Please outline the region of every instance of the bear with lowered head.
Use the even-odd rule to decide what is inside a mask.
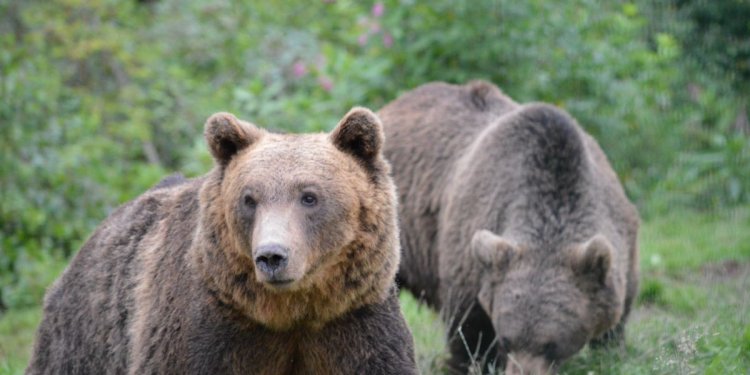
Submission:
[[[398,278],[416,295],[441,311],[449,328],[450,368],[459,374],[497,367],[505,369],[505,374],[550,374],[586,344],[620,344],[638,283],[638,216],[599,145],[565,111],[544,103],[518,104],[490,83],[477,81],[462,86],[434,82],[409,91],[379,111],[387,138],[385,154],[394,167],[394,177],[400,196],[399,212],[403,253]]]
[[[223,112],[210,117],[205,126],[205,137],[216,166],[207,175],[192,180],[172,176],[118,209],[96,230],[45,296],[44,314],[27,374],[416,374],[412,339],[399,308],[394,278],[399,262],[395,190],[389,175],[390,167],[381,154],[384,138],[379,118],[366,108],[353,108],[330,134],[273,134]]]

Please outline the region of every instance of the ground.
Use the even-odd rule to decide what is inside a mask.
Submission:
[[[627,328],[626,350],[583,350],[562,367],[560,374],[750,374],[750,207],[713,214],[701,214],[686,212],[645,220],[641,234],[641,292]],[[0,374],[22,374],[30,352],[35,328],[41,317],[40,306],[6,311],[0,317]],[[402,309],[414,333],[419,365],[424,374],[440,373],[439,365],[444,356],[444,328],[435,314],[406,292],[401,294]]]

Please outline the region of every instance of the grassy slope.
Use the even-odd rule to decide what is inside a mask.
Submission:
[[[685,214],[654,219],[644,224],[641,239],[642,284],[641,295],[628,327],[626,351],[593,351],[585,349],[562,368],[562,374],[745,374],[750,372],[750,208],[716,216]],[[0,317],[0,374],[21,374],[28,357],[35,328],[40,318],[40,308],[8,311]],[[438,372],[440,362],[445,357],[443,340],[444,330],[436,315],[405,292],[402,296],[403,311],[414,333],[420,367],[426,375]]]

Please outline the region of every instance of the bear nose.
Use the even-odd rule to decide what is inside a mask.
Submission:
[[[288,249],[281,245],[277,244],[269,244],[258,247],[256,254],[255,261],[256,266],[263,272],[271,276],[278,273],[286,267],[288,260]]]

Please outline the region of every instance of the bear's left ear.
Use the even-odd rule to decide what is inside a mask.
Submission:
[[[582,246],[573,253],[573,268],[576,274],[582,277],[592,278],[602,285],[604,285],[608,274],[611,267],[613,248],[609,241],[602,234],[598,234],[594,236]]]
[[[262,131],[253,125],[239,120],[234,115],[224,112],[219,112],[210,116],[206,122],[204,130],[204,136],[206,140],[210,151],[217,163],[223,167],[227,165],[232,158],[240,151],[253,143],[258,141],[262,135]]]
[[[488,230],[478,230],[473,236],[470,245],[472,254],[476,260],[485,267],[492,270],[493,272],[504,271],[513,256],[518,254],[517,247],[512,243],[506,239],[493,233]]]
[[[384,135],[381,122],[377,115],[368,109],[360,107],[354,107],[345,115],[329,136],[332,143],[340,150],[353,156],[362,161],[367,165],[371,165],[379,155],[384,141]]]

